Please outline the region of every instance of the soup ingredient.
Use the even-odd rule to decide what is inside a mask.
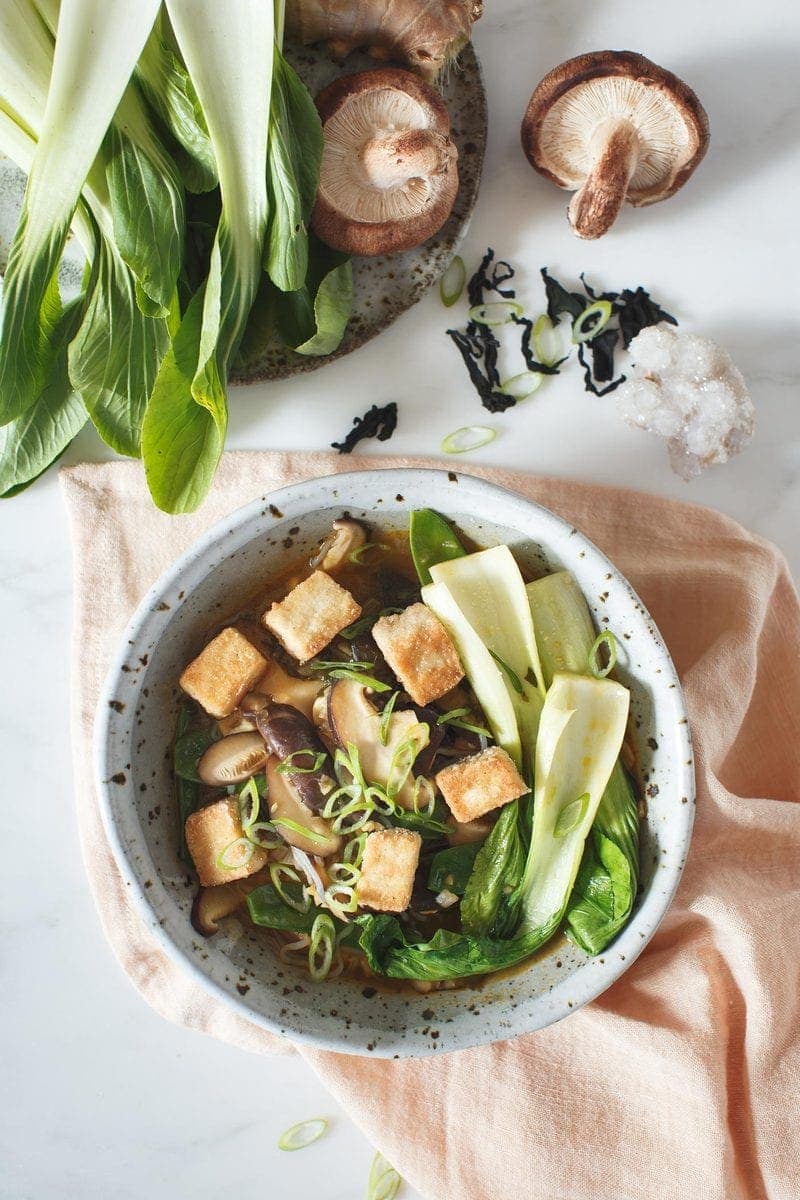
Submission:
[[[267,661],[253,645],[234,627],[227,627],[220,632],[186,668],[180,678],[180,687],[204,708],[210,715],[220,718],[229,716],[262,676],[267,666]]]
[[[527,794],[529,790],[509,755],[500,747],[490,747],[480,753],[460,760],[440,770],[436,776],[436,782],[454,818],[459,822],[472,821]]]
[[[404,829],[393,828],[372,832],[367,837],[356,892],[358,904],[382,911],[404,912],[409,906],[422,843],[420,835]]]
[[[372,1163],[368,1180],[367,1200],[393,1200],[397,1195],[402,1184],[402,1177],[381,1154],[377,1151]]]
[[[677,334],[662,324],[639,333],[630,347],[635,364],[631,377],[618,394],[618,412],[628,424],[655,433],[666,440],[670,463],[674,471],[687,481],[694,478],[710,465],[724,463],[743,450],[754,434],[755,412],[744,378],[725,349],[708,338],[689,334]]]
[[[341,442],[332,442],[332,448],[336,449],[342,454],[348,454],[352,452],[361,440],[374,437],[381,442],[389,440],[396,429],[398,416],[397,403],[392,401],[382,407],[374,405],[361,417],[354,418],[353,427]]]
[[[316,813],[321,812],[328,796],[335,786],[332,762],[311,721],[296,709],[288,705],[272,703],[257,713],[255,719],[258,731],[269,750],[277,759],[276,771],[290,780],[291,785],[306,808]]]
[[[238,796],[228,796],[188,815],[185,826],[186,842],[202,886],[209,887],[240,879],[259,871],[267,863],[267,852],[245,838],[241,822]]]
[[[441,444],[442,452],[448,454],[458,454],[471,452],[491,443],[497,437],[497,431],[491,427],[476,425],[463,427],[446,435]]]
[[[245,895],[236,885],[226,884],[199,889],[192,904],[191,922],[194,929],[206,938],[212,936],[219,930],[219,922],[232,914],[243,905]]]
[[[329,572],[343,566],[354,552],[365,546],[367,535],[365,526],[358,522],[349,518],[340,518],[333,522],[331,532],[323,542],[311,561],[311,566]]]
[[[368,47],[376,58],[400,59],[429,79],[434,79],[441,69],[453,60],[470,38],[472,25],[482,14],[481,0],[437,0],[421,5],[415,0],[397,0],[389,6],[376,4],[343,4],[328,0],[288,0],[286,16],[288,29],[307,44],[325,40],[333,56],[342,57],[360,47]]]
[[[270,661],[264,674],[257,684],[258,691],[277,703],[290,705],[311,719],[313,704],[320,695],[323,689],[322,681],[314,679],[301,679],[288,674],[277,662]],[[246,696],[243,705],[248,700]]]
[[[286,650],[301,664],[307,662],[327,646],[338,633],[361,616],[361,607],[349,592],[323,571],[315,570],[310,576],[292,589],[282,601],[273,603],[262,619],[264,624],[278,639]]]
[[[464,671],[456,649],[446,629],[430,609],[420,602],[405,608],[401,613],[382,616],[372,628],[372,635],[387,663],[417,705],[424,706],[439,698],[456,686],[464,677]]]
[[[525,866],[531,823],[529,804],[512,803],[503,809],[476,857],[474,869],[466,885],[461,911],[463,932],[476,937],[505,937],[513,934],[518,921],[520,896],[519,889]]]
[[[298,1123],[290,1127],[281,1134],[277,1143],[279,1149],[286,1151],[294,1151],[305,1148],[321,1138],[328,1130],[328,1121],[323,1118],[313,1118]]]
[[[557,674],[548,690],[541,715],[535,760],[534,811],[530,850],[522,883],[522,932],[528,932],[562,919],[578,870],[586,838],[621,748],[628,716],[629,692],[612,680],[596,680],[577,675]]]
[[[600,953],[628,920],[635,898],[639,875],[639,820],[636,790],[619,760],[614,768],[596,814],[567,911],[568,935],[588,953]],[[526,588],[531,606],[542,668],[547,687],[557,672],[583,672],[595,638],[595,631],[586,601],[573,575],[568,572],[559,572],[529,583]]]
[[[187,704],[179,720],[179,728],[174,749],[173,764],[176,775],[188,781],[200,782],[200,777],[198,773],[199,761],[209,746],[218,740],[218,727],[203,728],[186,731],[181,731],[181,722],[185,730],[191,710]]]
[[[409,521],[409,547],[420,583],[424,586],[432,582],[430,567],[443,561],[464,556],[466,552],[451,526],[440,514],[430,509],[412,510]]]
[[[301,776],[289,776],[278,771],[279,760],[271,755],[267,762],[266,774],[267,780],[267,799],[271,821],[285,842],[309,854],[325,857],[340,852],[341,838],[332,831],[330,822],[309,808],[303,801],[296,785]]]
[[[323,125],[324,142],[316,201],[311,220],[314,231],[325,244],[345,253],[372,256],[412,249],[436,233],[450,214],[458,189],[457,150],[450,136],[449,114],[440,94],[416,76],[398,68],[382,68],[338,78],[318,95],[316,103]]]
[[[346,784],[358,775],[382,789],[393,803],[410,810],[414,809],[416,780],[412,772],[414,760],[430,739],[428,726],[421,722],[414,710],[393,711],[387,723],[382,726],[382,716],[371,704],[362,685],[354,680],[341,679],[334,682],[328,693],[328,723],[333,736],[340,748],[356,759],[359,771],[345,770]]]
[[[197,770],[200,780],[208,786],[223,787],[245,781],[258,772],[264,770],[267,754],[262,737],[257,732],[238,732],[230,735],[212,743],[199,760]]]
[[[459,255],[455,255],[440,279],[439,288],[441,300],[445,307],[450,307],[457,302],[463,291],[466,281],[466,268],[463,258]]]
[[[431,862],[427,884],[429,890],[436,894],[446,889],[462,897],[472,873],[476,857],[481,845],[479,840],[449,847],[436,853]]]
[[[625,201],[639,207],[668,198],[683,186],[705,155],[709,139],[708,117],[694,92],[675,75],[638,54],[626,51],[600,51],[578,56],[554,68],[536,87],[523,118],[521,133],[523,149],[532,166],[558,186],[574,192],[567,214],[574,232],[581,238],[594,239],[609,231]]]
[[[280,896],[272,883],[262,883],[248,892],[246,899],[249,915],[255,924],[265,928],[300,934],[310,934],[315,920],[321,910],[311,903],[305,912],[289,906]],[[299,885],[286,885],[289,887],[294,886],[296,893],[300,894]]]
[[[252,353],[246,349],[244,361],[259,356],[273,319],[282,340],[298,354],[305,356],[322,356],[333,353],[341,344],[351,313],[353,301],[353,273],[351,261],[347,256],[327,246],[311,232],[305,235],[308,248],[308,262],[305,283],[296,290],[275,295],[267,290],[267,300],[263,308],[263,317],[266,329],[258,327]]]

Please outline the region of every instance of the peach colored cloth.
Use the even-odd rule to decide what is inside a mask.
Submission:
[[[477,473],[548,505],[590,535],[634,583],[661,629],[683,679],[695,736],[698,795],[694,841],[676,901],[645,953],[601,999],[556,1026],[520,1039],[425,1060],[375,1061],[296,1047],[377,1146],[425,1196],[441,1200],[798,1200],[800,1184],[800,607],[779,551],[716,512],[626,491],[475,468]],[[95,702],[115,641],[139,598],[161,571],[213,521],[263,492],[304,478],[366,467],[424,465],[403,460],[312,454],[225,454],[211,497],[198,514],[171,519],[152,509],[138,464],[79,465],[62,472],[75,546],[74,744],[77,804],[87,872],[106,934],[119,961],[144,998],[162,1015],[253,1051],[290,1052],[288,1045],[227,1012],[160,954],[130,908],[102,832],[91,776],[90,736]]]

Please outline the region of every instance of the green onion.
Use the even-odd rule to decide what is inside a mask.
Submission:
[[[308,669],[316,671],[326,671],[336,669],[373,670],[376,663],[367,661],[347,660],[318,660],[308,664]]]
[[[412,802],[413,812],[419,816],[429,817],[433,814],[436,800],[436,793],[433,784],[425,776],[421,775],[415,779],[412,791]],[[420,799],[424,792],[426,798],[424,804],[420,804]]]
[[[341,631],[339,636],[350,641],[369,631],[378,619],[378,615],[368,615],[361,618]]]
[[[361,684],[361,685],[379,693],[390,691],[392,687],[388,684],[384,683],[372,676],[364,674],[358,671],[352,671],[344,668],[329,671],[329,677],[332,679],[347,679]]]
[[[311,932],[311,940],[308,952],[308,967],[311,978],[316,982],[323,981],[328,975],[331,968],[336,942],[336,931],[332,918],[326,914],[320,913],[315,919]]]
[[[590,341],[605,327],[613,314],[613,307],[610,301],[604,300],[597,300],[588,306],[574,321],[572,329],[572,340],[574,344]]]
[[[311,906],[311,897],[303,891],[303,886],[301,878],[295,868],[286,863],[272,863],[268,866],[272,884],[279,897],[287,906],[300,913],[307,913]],[[298,885],[301,890],[301,900],[296,899],[287,892],[284,885],[284,879],[288,882]]]
[[[441,447],[442,452],[448,454],[457,454],[466,453],[479,449],[493,441],[497,435],[496,430],[486,426],[474,425],[463,427],[449,434],[442,440]]]
[[[239,804],[240,822],[245,833],[258,819],[260,807],[260,796],[255,778],[250,778],[239,794]]]
[[[487,728],[464,721],[462,717],[470,715],[471,711],[469,708],[459,708],[448,712],[438,717],[436,721],[437,726],[446,724],[450,726],[491,738],[492,734]]]
[[[507,677],[510,684],[515,692],[522,696],[525,694],[523,684],[516,672],[497,654],[494,651],[487,647],[491,656],[503,670]]]
[[[285,757],[277,766],[278,773],[289,776],[299,774],[314,773],[320,770],[327,757],[325,751],[315,752],[310,748],[306,748],[292,753]],[[309,766],[297,766],[295,762],[298,757],[313,757],[313,763]]]
[[[370,1171],[368,1181],[367,1200],[393,1200],[397,1195],[402,1184],[402,1177],[380,1153],[376,1152]]]
[[[367,835],[365,832],[359,832],[346,842],[343,853],[343,860],[346,864],[351,865],[358,869],[360,868],[363,857]]]
[[[562,838],[573,831],[582,822],[590,801],[590,796],[588,792],[583,794],[576,800],[566,805],[560,812],[553,828],[553,838]]]
[[[273,823],[268,821],[250,823],[246,828],[245,835],[249,841],[258,847],[267,850],[276,849],[286,844],[275,829]]]
[[[532,336],[534,352],[536,360],[547,367],[555,366],[561,357],[561,348],[560,339],[555,327],[548,314],[544,313],[540,315],[534,323]]]
[[[273,826],[286,829],[319,844],[324,845],[328,843],[328,838],[305,826],[288,818],[276,817],[272,822]]]
[[[409,776],[414,762],[419,753],[429,744],[430,738],[429,726],[423,722],[411,727],[407,737],[397,747],[394,752],[387,775],[386,790],[389,799],[394,800],[404,785]]]
[[[502,382],[499,391],[504,394],[514,397],[518,401],[522,401],[528,398],[538,390],[546,377],[540,372],[527,371],[512,377]]]
[[[463,291],[466,280],[466,269],[464,261],[460,255],[456,255],[451,262],[441,277],[439,287],[441,301],[445,307],[452,307],[459,299]]]
[[[293,1125],[284,1131],[280,1136],[277,1143],[279,1149],[286,1151],[294,1151],[305,1148],[321,1138],[328,1129],[328,1120],[324,1118],[312,1118]]]
[[[383,553],[388,553],[389,547],[383,543],[375,542],[368,542],[352,551],[348,557],[348,561],[355,565],[362,565],[363,561],[363,555],[368,551],[378,549]]]
[[[609,631],[605,631],[596,637],[589,652],[588,661],[589,672],[596,678],[606,678],[615,667],[617,660],[617,643],[615,635]],[[607,649],[608,661],[605,667],[600,667],[598,659],[598,652],[603,645]]]
[[[222,870],[236,870],[247,865],[255,853],[256,847],[247,837],[239,837],[230,843],[221,851],[216,860],[216,866]]]
[[[490,327],[502,325],[511,321],[514,316],[521,316],[523,312],[523,306],[515,301],[505,300],[476,305],[470,308],[468,313],[468,317],[470,321]]]
[[[379,738],[382,745],[386,746],[388,740],[389,724],[395,705],[400,694],[400,691],[395,691],[388,701],[381,714],[379,725]]]

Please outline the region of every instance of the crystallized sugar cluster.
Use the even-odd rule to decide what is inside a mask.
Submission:
[[[672,470],[687,480],[696,476],[708,465],[724,462],[743,449],[752,436],[754,427],[754,408],[743,377],[725,350],[710,339],[691,334],[679,334],[664,324],[643,329],[629,346],[635,368],[617,392],[619,413],[629,424],[666,438]]]

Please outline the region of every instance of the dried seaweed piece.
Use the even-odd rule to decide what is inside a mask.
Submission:
[[[488,248],[479,266],[467,283],[467,292],[470,308],[483,304],[486,291],[492,291],[506,299],[514,299],[516,295],[514,288],[503,289],[501,285],[512,279],[515,273],[514,269],[503,259],[493,263],[494,257],[494,252],[493,248]],[[491,276],[487,273],[492,265]]]
[[[380,441],[388,441],[396,429],[398,417],[398,411],[396,402],[390,402],[381,408],[374,404],[362,417],[353,418],[353,426],[342,442],[335,442],[331,444],[341,454],[350,454],[361,440],[375,437]]]
[[[588,343],[581,343],[578,347],[578,359],[584,370],[584,382],[586,390],[596,396],[602,397],[616,390],[626,379],[623,374],[603,388],[599,388],[595,382],[593,375],[593,369],[586,357],[585,351],[592,344]]]
[[[617,311],[624,348],[627,349],[634,337],[645,328],[663,322],[677,326],[677,320],[658,305],[640,284],[635,291],[625,288],[615,300],[615,310]]]
[[[613,380],[615,372],[614,363],[614,355],[619,339],[620,331],[616,328],[607,328],[585,343],[590,353],[592,362],[592,373],[595,381],[603,383]]]
[[[523,327],[520,346],[521,351],[528,370],[545,375],[555,375],[560,373],[559,367],[567,360],[568,354],[552,364],[543,364],[536,359],[531,347],[531,342],[534,324],[529,318],[512,315],[514,323]]]
[[[547,269],[543,267],[540,272],[544,283],[547,300],[547,314],[555,325],[563,314],[569,314],[573,322],[581,315],[586,307],[585,298],[578,293],[569,291],[550,275]]]
[[[516,404],[516,399],[499,391],[500,380],[496,367],[498,341],[492,334],[488,340],[484,333],[472,333],[480,327],[471,322],[466,331],[451,329],[446,332],[458,349],[466,366],[471,381],[481,400],[482,405],[489,411],[494,413],[505,411]],[[486,356],[487,349],[491,351],[489,362]],[[481,370],[480,363],[484,364],[487,374]]]

